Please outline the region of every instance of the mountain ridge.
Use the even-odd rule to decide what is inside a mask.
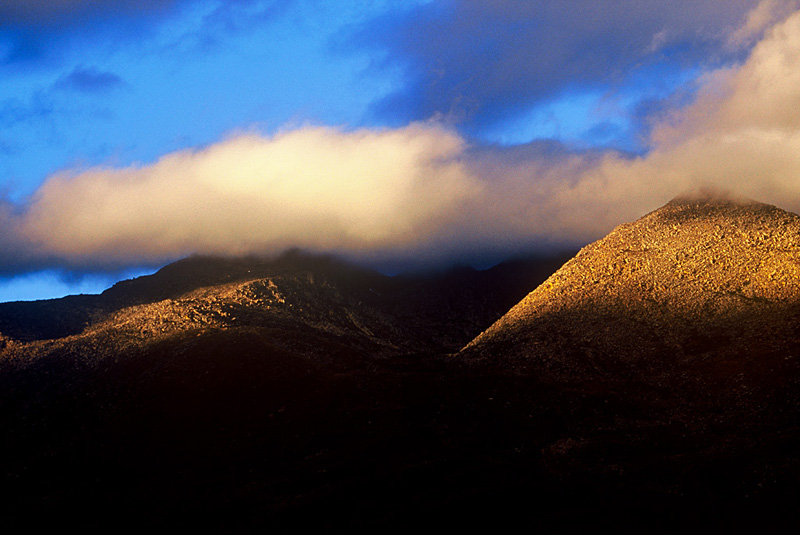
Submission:
[[[168,265],[153,274],[119,282],[98,295],[81,295],[41,301],[0,303],[0,332],[8,338],[23,342],[61,338],[78,334],[88,327],[106,320],[124,308],[141,305],[149,305],[169,299],[175,300],[192,291],[227,284],[301,273],[312,273],[331,280],[346,293],[356,295],[373,305],[385,293],[385,303],[378,304],[385,308],[409,295],[418,301],[417,308],[426,308],[425,300],[412,296],[421,292],[442,293],[440,287],[451,288],[453,293],[463,290],[475,293],[479,287],[487,286],[491,292],[501,292],[491,313],[499,315],[533,285],[541,281],[567,259],[570,255],[533,256],[509,260],[483,271],[454,269],[430,274],[388,276],[329,255],[320,255],[291,250],[274,258],[193,256]],[[441,297],[432,301],[441,303]]]

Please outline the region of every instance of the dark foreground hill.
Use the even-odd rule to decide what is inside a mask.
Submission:
[[[0,415],[5,423],[0,464],[5,520],[23,525],[76,526],[93,531],[122,531],[149,528],[233,532],[372,531],[518,529],[547,533],[596,532],[777,531],[797,523],[800,494],[800,359],[797,327],[800,218],[766,205],[708,198],[678,200],[590,245],[492,326],[493,322],[560,266],[560,262],[512,262],[484,272],[463,269],[426,277],[388,277],[332,260],[293,254],[275,261],[188,259],[147,278],[130,281],[95,298],[82,320],[57,339],[46,335],[65,321],[41,319],[32,327],[13,318],[22,305],[56,311],[52,303],[0,305]]]

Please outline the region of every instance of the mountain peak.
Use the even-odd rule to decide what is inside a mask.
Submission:
[[[761,204],[751,199],[737,194],[730,190],[709,186],[704,186],[685,191],[671,200],[667,205],[683,205],[688,204],[692,205],[713,204],[741,205],[743,206],[757,204]]]
[[[521,367],[534,360],[570,373],[654,366],[691,358],[721,348],[731,352],[756,346],[765,335],[778,339],[800,336],[792,318],[800,314],[800,216],[772,206],[707,192],[700,196],[682,196],[636,221],[619,226],[603,239],[589,245],[466,348],[466,354],[494,354],[498,343]]]

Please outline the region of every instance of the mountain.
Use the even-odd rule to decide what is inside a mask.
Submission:
[[[545,369],[554,377],[652,375],[669,368],[717,358],[785,358],[800,352],[800,216],[754,201],[736,201],[721,197],[682,197],[634,222],[620,226],[604,238],[582,249],[577,255],[466,347],[465,355],[500,353],[509,364]]]
[[[234,258],[196,256],[184,259],[164,267],[154,274],[120,282],[99,295],[82,295],[42,301],[0,303],[0,332],[21,341],[55,339],[78,334],[91,325],[102,322],[110,315],[126,307],[149,304],[178,298],[197,289],[288,274],[316,271],[341,278],[360,279],[366,284],[382,276],[353,265],[346,265],[333,258],[303,254],[298,251],[290,251],[274,259],[254,257]]]
[[[197,330],[238,328],[243,327],[297,329],[342,336],[348,333],[367,340],[393,353],[455,351],[561,265],[570,256],[534,257],[507,261],[483,272],[464,267],[432,274],[389,276],[330,257],[291,251],[272,259],[254,257],[238,258],[192,257],[170,264],[152,275],[120,282],[99,295],[84,295],[44,301],[0,303],[0,333],[17,344],[27,354],[40,348],[74,344],[90,338],[99,350],[123,343],[142,343],[161,337]]]
[[[121,283],[98,296],[0,306],[0,322],[6,334],[0,339],[0,415],[5,423],[0,458],[7,521],[29,526],[55,519],[93,531],[127,518],[128,527],[181,526],[250,529],[256,527],[380,525],[407,506],[416,511],[448,501],[467,481],[496,480],[496,471],[485,465],[483,445],[494,442],[499,406],[479,415],[462,409],[495,385],[448,373],[446,353],[456,351],[562,264],[563,257],[509,261],[484,271],[462,268],[429,274],[390,277],[333,258],[292,252],[274,259],[193,257],[168,266],[153,275]],[[65,336],[50,337],[71,320],[73,309],[80,312]],[[453,458],[450,443],[475,444]],[[27,309],[36,319],[27,326],[18,311]],[[91,515],[81,515],[88,502],[94,504]],[[365,503],[366,513],[353,507]]]
[[[543,463],[564,475],[591,474],[610,487],[633,488],[666,496],[682,495],[708,509],[734,503],[740,512],[758,503],[771,509],[773,520],[790,509],[789,502],[798,498],[800,475],[800,240],[800,216],[763,204],[716,195],[679,197],[635,222],[619,226],[604,238],[588,246],[463,349],[458,356],[475,373],[497,373],[520,377],[556,390],[580,393],[580,401],[568,408],[569,431],[543,451]]]
[[[566,257],[517,260],[483,271],[463,267],[437,273],[391,277],[331,258],[293,252],[274,259],[193,257],[165,267],[156,274],[119,284],[100,295],[0,305],[0,417],[4,423],[0,454],[4,522],[26,528],[71,526],[90,531],[168,529],[238,532],[356,531],[428,529],[505,531],[522,527],[543,533],[733,531],[777,532],[798,524],[800,492],[800,295],[800,217],[760,203],[708,195],[680,198],[588,246],[564,264]]]

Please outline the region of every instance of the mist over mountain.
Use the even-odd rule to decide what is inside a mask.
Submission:
[[[121,282],[99,295],[0,305],[0,411],[6,424],[1,458],[10,524],[72,525],[90,530],[165,527],[250,531],[410,529],[414,527],[510,529],[521,524],[546,532],[666,532],[703,528],[742,532],[783,528],[798,520],[800,379],[800,216],[760,203],[707,192],[678,198],[572,255],[511,260],[481,272],[466,267],[436,273],[390,277],[337,259],[293,251],[274,258],[190,257],[146,277]]]

